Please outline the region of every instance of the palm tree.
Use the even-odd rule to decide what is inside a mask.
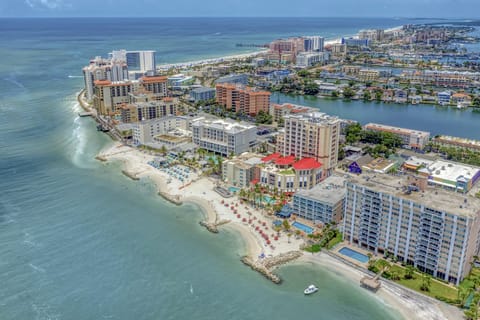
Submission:
[[[394,270],[390,272],[390,274],[391,280],[396,281],[396,280],[400,280],[400,276],[398,271],[397,271]]]
[[[239,194],[239,198],[244,199],[245,199],[246,195],[246,193],[245,189],[241,188],[243,189],[240,189],[238,196]]]
[[[415,271],[413,266],[412,265],[408,265],[405,270],[405,273],[404,278],[407,279],[413,279],[414,275],[414,271]]]
[[[420,290],[425,291],[429,291],[430,289],[431,281],[431,277],[429,275],[425,274],[423,274],[422,277],[422,283],[420,287]]]
[[[277,233],[278,238],[280,236],[280,232],[282,228],[281,227],[281,226],[276,225],[275,224],[274,229]]]

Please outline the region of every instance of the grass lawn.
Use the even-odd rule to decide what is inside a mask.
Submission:
[[[330,240],[326,247],[327,247],[328,251],[329,250],[339,243],[342,242],[343,236],[341,232],[338,232],[334,238]]]
[[[431,280],[430,291],[423,291],[419,289],[422,283],[422,279],[420,274],[415,273],[414,279],[406,279],[402,278],[396,282],[406,287],[434,298],[439,297],[443,297],[452,300],[456,300],[458,296],[458,292],[456,288],[450,286],[436,280],[432,278]]]
[[[404,276],[405,272],[405,268],[399,265],[393,264],[387,272],[382,275],[386,278],[389,278],[389,275],[394,271],[400,276],[400,280],[396,280],[394,281],[408,288],[418,292],[429,296],[435,298],[441,297],[440,299],[456,300],[458,297],[458,291],[456,287],[451,286],[439,281],[432,277],[431,280],[430,291],[423,291],[420,289],[422,282],[422,274],[415,272],[413,279],[405,279]],[[375,265],[378,266],[379,259]]]
[[[321,246],[318,244],[313,244],[312,246],[306,247],[304,249],[305,251],[314,253],[322,251],[321,250]]]

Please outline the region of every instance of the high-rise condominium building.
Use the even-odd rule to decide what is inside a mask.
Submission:
[[[443,188],[429,185],[428,178],[414,175],[390,175],[377,173],[353,176],[348,179],[344,220],[344,239],[355,245],[378,254],[391,253],[401,262],[413,265],[421,271],[449,282],[457,284],[469,273],[474,256],[478,254],[480,219],[480,200],[475,197],[478,187],[466,194],[447,190]]]
[[[284,117],[284,131],[279,134],[280,138],[277,141],[278,151],[285,156],[289,155],[293,155],[300,158],[305,157],[311,157],[323,164],[324,175],[329,175],[338,163],[338,152],[340,132],[340,119],[318,112],[308,112],[299,114],[289,114]]]

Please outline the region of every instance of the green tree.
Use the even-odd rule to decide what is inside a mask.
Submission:
[[[273,120],[273,118],[269,113],[262,110],[260,110],[257,114],[255,119],[257,124],[271,124]]]
[[[351,99],[354,95],[355,97],[355,89],[354,91],[351,87],[347,87],[343,89],[343,97],[346,99]]]
[[[304,93],[308,95],[315,95],[319,93],[319,89],[317,84],[313,82],[309,82],[305,84],[304,89]]]
[[[307,70],[304,69],[297,72],[297,74],[298,76],[303,78],[307,78],[311,76],[311,73]]]
[[[405,270],[404,278],[407,279],[413,279],[414,275],[415,269],[412,265],[408,265]]]
[[[339,94],[338,91],[332,91],[331,96],[331,97],[336,98],[338,98]]]
[[[431,282],[431,278],[430,276],[426,274],[422,274],[422,282],[420,288],[420,290],[424,291],[428,291],[430,290]]]
[[[366,101],[370,101],[371,99],[371,94],[369,90],[365,90],[363,94],[363,100]]]
[[[284,219],[282,223],[283,227],[286,231],[289,231],[291,227],[287,219]]]

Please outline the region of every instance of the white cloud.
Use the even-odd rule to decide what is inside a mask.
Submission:
[[[25,0],[25,3],[31,8],[37,8],[50,9],[52,10],[61,8],[66,6],[66,5],[63,0]]]

